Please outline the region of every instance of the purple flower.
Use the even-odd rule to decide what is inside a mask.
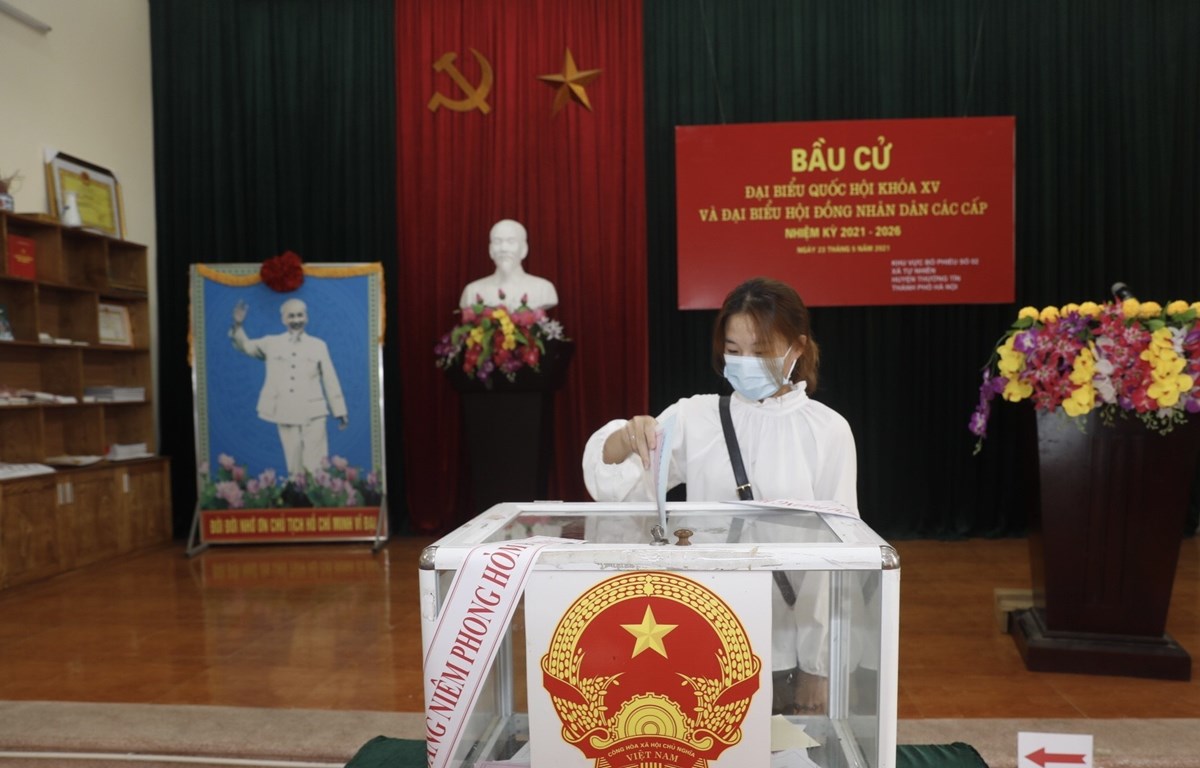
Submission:
[[[1024,353],[1030,353],[1036,348],[1038,335],[1036,331],[1031,329],[1027,331],[1019,332],[1014,336],[1013,343],[1014,350]]]
[[[978,437],[982,438],[986,435],[987,425],[989,414],[989,406],[983,404],[975,410],[970,419],[969,426],[970,431]]]

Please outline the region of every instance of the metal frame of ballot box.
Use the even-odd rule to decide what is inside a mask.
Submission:
[[[604,577],[643,570],[699,578],[719,572],[826,572],[830,578],[815,582],[828,590],[828,704],[825,712],[787,717],[820,743],[806,751],[809,759],[821,768],[894,768],[896,757],[897,686],[900,570],[898,553],[858,517],[829,511],[767,508],[736,503],[669,503],[666,508],[668,545],[656,527],[661,515],[655,503],[591,503],[536,502],[498,504],[424,549],[419,565],[423,651],[428,658],[439,615],[455,575],[474,547],[542,536],[578,540],[582,543],[551,544],[540,551],[529,577],[564,581],[570,572],[603,572]],[[517,611],[464,728],[464,737],[447,765],[465,768],[528,755],[530,727],[526,674],[546,649],[525,648],[525,606]],[[758,696],[766,696],[765,712],[770,710],[771,669],[761,670]],[[713,768],[738,763],[722,756],[708,763]],[[594,762],[580,753],[577,765],[590,767]],[[426,669],[427,700],[432,670]],[[770,589],[771,578],[760,581]]]

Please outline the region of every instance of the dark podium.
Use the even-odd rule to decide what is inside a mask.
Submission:
[[[447,376],[460,395],[463,437],[471,485],[473,514],[477,514],[499,503],[544,500],[554,453],[554,395],[563,386],[574,351],[574,342],[562,340],[548,340],[537,372],[527,367],[517,371],[513,382],[496,372],[486,384],[456,368],[447,369]]]
[[[1013,613],[1012,634],[1028,669],[1035,670],[1190,680],[1190,655],[1166,633],[1165,626],[1200,446],[1200,417],[1164,435],[1151,430],[1135,418],[1119,418],[1109,427],[1091,413],[1083,430],[1059,413],[1036,413],[1036,427],[1029,423],[1022,452],[1028,457],[1025,476],[1030,514],[1030,549],[1033,584],[1033,608]]]

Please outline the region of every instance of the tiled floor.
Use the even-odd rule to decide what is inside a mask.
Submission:
[[[179,545],[0,592],[0,699],[230,705],[344,710],[419,711],[422,678],[416,561],[429,539],[395,539],[376,556],[365,545],[221,548],[188,560]],[[1028,672],[1011,638],[998,632],[993,597],[996,588],[1028,588],[1030,579],[1026,540],[898,541],[902,565],[901,654],[899,680],[900,718],[1035,718],[1200,717],[1200,684],[1127,678]],[[1200,539],[1184,541],[1167,630],[1184,646],[1200,654]]]

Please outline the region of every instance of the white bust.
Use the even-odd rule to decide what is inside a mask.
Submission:
[[[503,219],[492,226],[490,233],[489,255],[497,267],[492,275],[473,281],[466,286],[460,298],[460,307],[465,308],[475,305],[481,297],[483,305],[492,306],[503,304],[514,311],[520,304],[523,296],[531,309],[546,309],[557,305],[558,299],[554,285],[548,280],[526,273],[521,264],[528,254],[527,230],[515,220]]]

